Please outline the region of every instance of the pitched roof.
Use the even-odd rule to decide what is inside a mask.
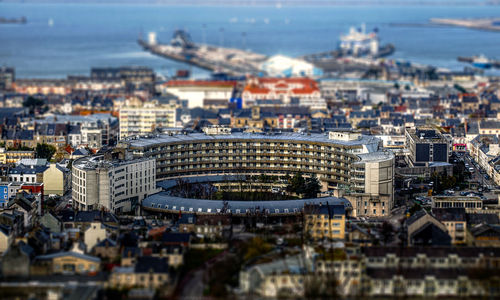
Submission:
[[[135,273],[168,273],[168,264],[166,260],[167,259],[156,257],[147,256],[137,257],[137,262],[134,269]]]

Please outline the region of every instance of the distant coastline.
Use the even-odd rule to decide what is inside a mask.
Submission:
[[[462,27],[480,30],[495,31],[500,32],[500,18],[492,18],[470,19],[450,19],[434,18],[430,20],[431,24],[450,26]]]
[[[149,5],[164,5],[187,6],[193,5],[210,6],[271,6],[279,8],[289,6],[449,6],[468,6],[489,5],[496,6],[500,5],[500,1],[482,0],[306,0],[233,0],[185,0],[181,1],[177,0],[144,0],[142,1],[134,0],[45,0],[0,0],[3,3],[42,3],[47,4],[51,3],[56,4],[121,4],[128,5],[132,4]]]

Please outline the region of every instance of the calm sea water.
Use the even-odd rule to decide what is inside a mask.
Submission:
[[[14,66],[19,77],[64,77],[69,74],[87,75],[92,66],[146,65],[165,75],[173,74],[174,70],[190,68],[185,65],[154,56],[142,51],[136,42],[139,32],[157,31],[159,41],[169,41],[175,29],[187,29],[194,41],[248,49],[269,55],[280,54],[294,56],[334,49],[337,45],[339,35],[348,31],[350,26],[359,26],[363,21],[368,29],[379,28],[382,43],[393,43],[397,50],[393,57],[455,69],[462,69],[465,65],[456,61],[456,57],[482,54],[500,59],[500,33],[449,27],[409,26],[393,26],[394,23],[426,24],[430,18],[439,17],[453,18],[500,17],[500,6],[435,7],[396,6],[346,7],[333,6],[321,7],[233,7],[89,4],[48,4],[0,3],[0,16],[9,17],[27,16],[28,23],[24,25],[0,25],[0,65]],[[197,76],[204,76],[204,71],[192,69]]]

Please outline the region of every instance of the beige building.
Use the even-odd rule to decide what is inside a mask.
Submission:
[[[78,274],[82,275],[89,274],[94,274],[100,271],[100,259],[96,257],[84,254],[78,247],[77,243],[75,243],[71,251],[65,252],[59,252],[51,254],[39,256],[36,257],[36,264],[46,262],[48,266],[52,267],[48,274]]]
[[[99,243],[101,241],[105,240],[107,236],[107,232],[103,224],[99,222],[93,222],[89,225],[91,226],[85,230],[84,235],[84,243],[86,246],[86,251],[89,252],[93,249],[95,245]]]
[[[432,196],[432,208],[465,208],[466,212],[471,213],[483,210],[483,201],[479,197],[475,196]]]
[[[360,154],[361,161],[354,163],[351,172],[351,186],[348,194],[354,194],[350,196],[355,198],[353,205],[355,209],[354,215],[384,216],[389,214],[393,206],[394,185],[393,185],[395,162],[394,154],[390,151],[378,152]]]
[[[51,163],[48,168],[43,173],[44,193],[48,195],[54,194],[62,196],[70,189],[71,185],[71,180],[70,178],[71,174],[70,170],[61,165],[55,163]]]
[[[0,225],[0,254],[2,254],[8,249],[11,244],[13,240],[13,234],[12,230],[8,227],[3,225]]]
[[[304,208],[304,215],[305,233],[311,238],[315,240],[323,239],[338,240],[343,240],[345,237],[345,210],[344,205],[330,205],[327,204],[323,205],[306,205]]]
[[[134,266],[122,267],[115,267],[112,272],[109,281],[110,287],[123,288],[138,287],[142,288],[155,289],[168,285],[169,281],[168,264],[166,260],[162,258],[145,256],[143,257],[138,257],[137,261]]]
[[[6,148],[0,148],[0,164],[17,163],[19,160],[24,159],[34,159],[35,157],[35,152],[33,151],[8,151],[4,149]]]
[[[157,102],[150,102],[141,107],[122,107],[119,114],[120,138],[121,139],[128,136],[137,135],[144,135],[152,132],[156,128],[175,127],[176,123],[176,107],[172,105],[161,105]]]

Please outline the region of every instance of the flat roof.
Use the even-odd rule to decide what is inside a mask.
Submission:
[[[84,170],[91,170],[95,169],[99,167],[118,167],[123,165],[127,165],[143,161],[153,160],[155,159],[151,157],[137,158],[130,160],[105,160],[103,155],[97,156],[86,156],[78,159],[74,161],[73,166],[79,169]]]
[[[356,146],[370,144],[378,144],[379,139],[373,136],[360,135],[359,139],[353,140],[339,140],[329,139],[328,133],[322,134],[281,133],[274,134],[252,133],[234,132],[230,134],[212,135],[208,135],[204,133],[178,134],[171,135],[165,134],[155,135],[150,138],[142,137],[143,138],[134,139],[130,138],[125,140],[131,147],[145,147],[158,144],[180,142],[198,141],[237,140],[246,140],[250,141],[257,140],[282,141],[294,143],[295,141],[302,142],[317,142],[350,146]]]

